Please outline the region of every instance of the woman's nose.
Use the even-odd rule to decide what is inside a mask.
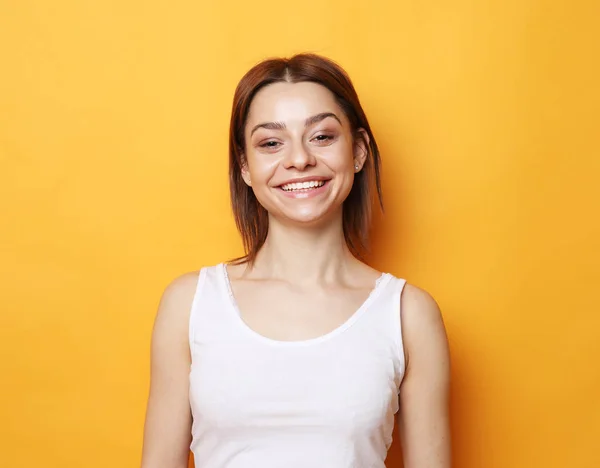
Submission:
[[[315,165],[316,161],[315,157],[305,145],[304,143],[299,143],[293,147],[287,156],[285,162],[285,168],[295,168],[299,170],[304,170],[307,166],[311,166]]]

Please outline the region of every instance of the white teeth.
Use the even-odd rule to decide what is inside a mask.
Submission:
[[[321,187],[326,182],[322,181],[306,181],[308,182],[293,183],[282,185],[281,188],[286,191],[303,190]]]

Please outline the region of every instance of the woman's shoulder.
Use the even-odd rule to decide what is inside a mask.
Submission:
[[[195,270],[181,273],[169,280],[163,290],[163,298],[173,300],[181,300],[192,295],[195,290],[201,270]]]
[[[406,281],[402,294],[403,304],[413,309],[415,308],[420,309],[426,308],[429,309],[437,307],[437,303],[431,294],[426,290],[416,285]]]
[[[420,348],[425,348],[425,352],[429,352],[431,347],[447,348],[447,338],[442,314],[439,305],[430,293],[424,289],[410,283],[406,283],[402,291],[400,312],[403,332],[403,337],[408,349],[414,352]]]
[[[219,268],[223,264],[219,262],[219,264],[203,266],[196,270],[181,273],[169,280],[163,289],[163,298],[177,301],[193,299],[193,296],[195,292],[202,273],[206,274]]]
[[[171,315],[185,314],[189,312],[190,307],[192,303],[203,274],[205,276],[215,272],[224,264],[219,262],[218,264],[203,266],[196,270],[181,273],[169,280],[163,288],[162,295],[160,300],[159,313],[165,313]]]
[[[190,311],[198,285],[201,269],[199,270],[184,272],[172,277],[163,288],[158,307],[156,321],[159,326],[174,327],[186,329],[189,318]]]
[[[401,302],[401,309],[404,320],[414,322],[423,323],[423,325],[432,324],[432,322],[439,322],[441,319],[441,311],[438,304],[432,295],[424,289],[408,282],[407,281],[402,291]]]

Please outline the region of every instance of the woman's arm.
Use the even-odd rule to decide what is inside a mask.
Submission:
[[[141,468],[187,468],[191,438],[191,416],[188,391],[190,360],[188,333],[189,315],[198,277],[198,273],[188,273],[173,280],[165,289],[161,298],[152,333],[150,387],[145,424]]]
[[[451,468],[451,454],[449,412],[449,397],[450,365],[447,336],[440,311],[436,303],[428,293],[414,286],[406,285],[401,299],[401,316],[405,353],[407,360],[407,368],[400,392],[399,430],[405,468]]]

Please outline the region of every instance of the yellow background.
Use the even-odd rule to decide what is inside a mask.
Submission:
[[[1,304],[0,467],[133,467],[139,464],[149,372],[149,338],[161,290],[174,276],[239,255],[240,245],[229,210],[227,179],[227,128],[233,90],[242,73],[263,57],[310,50],[339,61],[352,76],[383,152],[386,215],[376,223],[373,264],[428,289],[440,303],[447,324],[453,360],[452,410],[456,468],[600,467],[600,365],[598,289],[600,253],[599,188],[600,2],[580,0],[339,1],[329,0],[236,2],[111,0],[1,1],[0,6],[0,272]],[[389,466],[398,466],[398,450],[394,447]]]

